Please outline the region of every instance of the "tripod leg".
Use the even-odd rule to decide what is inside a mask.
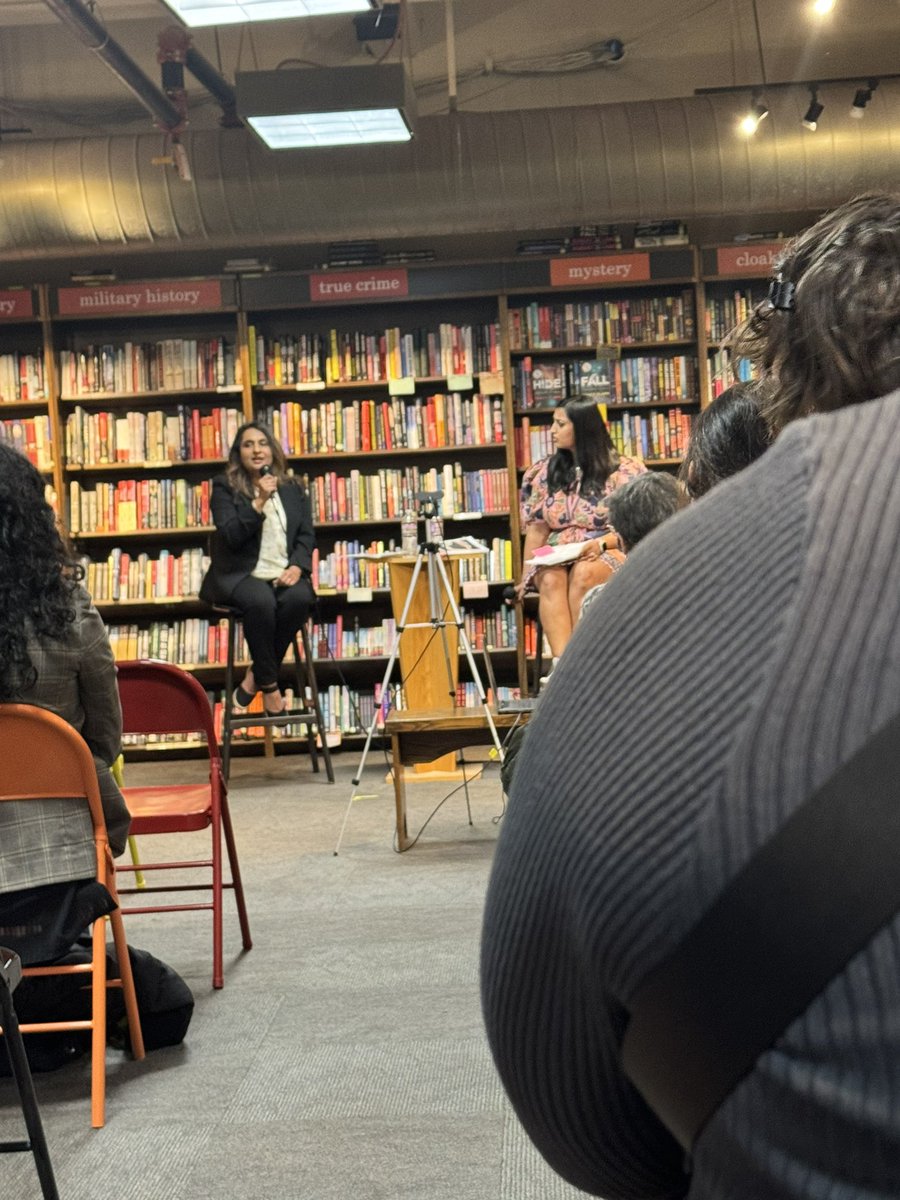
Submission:
[[[445,615],[441,605],[439,591],[439,573],[435,566],[438,562],[442,568],[444,564],[437,553],[429,553],[428,559],[429,613],[432,626],[440,631],[442,641],[448,685],[448,694],[452,704],[455,708],[457,704],[457,696],[453,681],[453,669],[446,629]],[[445,587],[449,587],[449,582],[444,575],[446,582]]]
[[[382,681],[381,690],[382,700],[387,691],[394,666],[399,655],[400,641],[407,619],[417,581],[422,568],[423,556],[419,555],[414,567],[408,592],[400,618],[397,625],[391,651]],[[333,854],[338,856],[353,802],[357,798],[356,789],[360,784],[372,741],[376,731],[379,713],[377,707],[368,730],[361,757],[355,775],[352,780],[352,791],[344,815],[338,839]]]
[[[500,762],[504,760],[504,751],[475,661],[470,641],[466,633],[464,625],[443,560],[437,556],[437,569],[442,581],[448,602],[448,606],[459,632],[460,643],[466,656],[472,679],[476,687]]]

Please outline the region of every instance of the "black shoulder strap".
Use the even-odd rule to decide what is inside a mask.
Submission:
[[[900,909],[900,720],[898,716],[875,736],[796,811],[776,835],[755,854],[668,959],[648,974],[637,992],[622,1049],[625,1072],[684,1148],[691,1149],[703,1126],[759,1058],[842,969]]]

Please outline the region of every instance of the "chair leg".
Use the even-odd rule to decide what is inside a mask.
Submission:
[[[234,616],[230,614],[225,617],[227,624],[227,653],[225,683],[225,694],[223,707],[222,728],[222,754],[223,774],[226,782],[229,778],[232,731],[231,724],[231,710],[234,687],[234,667],[236,644],[236,625]]]
[[[213,959],[213,989],[221,989],[224,984],[223,949],[223,884],[222,861],[222,832],[220,808],[214,806],[211,823],[212,847],[212,877]]]
[[[314,667],[311,645],[307,628],[304,624],[301,630],[302,644],[306,667],[307,685],[310,691],[311,703],[315,713],[317,726],[321,739],[322,754],[329,782],[334,784],[334,773],[320,701]]]
[[[131,1044],[132,1057],[136,1060],[142,1060],[145,1056],[140,1016],[137,1002],[130,957],[128,953],[126,937],[120,908],[110,913],[110,922],[119,970],[119,974]]]
[[[296,697],[295,703],[297,708],[308,708],[312,706],[306,698],[308,667],[308,655],[305,648],[310,646],[305,626],[301,631],[295,633],[293,641],[293,651]],[[315,773],[319,773],[318,753],[316,745],[316,729],[313,724],[307,723],[306,730],[308,747],[312,768]],[[301,650],[301,636],[303,640],[304,650]]]
[[[92,986],[91,1059],[92,1063],[91,1096],[91,1115],[93,1128],[102,1128],[105,1122],[106,1015],[107,984],[106,973],[106,942],[104,918],[99,918],[94,921],[92,933],[92,967],[91,974]]]
[[[3,981],[0,985],[0,1010],[2,1014],[2,1027],[14,1081],[19,1097],[29,1142],[20,1144],[11,1143],[0,1145],[0,1151],[16,1149],[31,1149],[44,1200],[60,1200],[34,1090],[33,1083],[22,1037],[8,987]]]
[[[221,804],[221,814],[222,826],[229,863],[230,872],[237,909],[242,937],[242,942],[244,950],[250,950],[253,944],[248,919],[234,833],[227,801],[227,797],[223,797]]]

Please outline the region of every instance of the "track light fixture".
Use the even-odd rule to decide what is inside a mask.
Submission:
[[[865,87],[861,87],[856,90],[849,112],[850,116],[855,119],[862,119],[866,107],[878,85],[878,80],[870,79]]]
[[[813,0],[812,9],[815,15],[825,15],[831,12],[835,6],[836,0]]]
[[[824,109],[824,105],[818,101],[818,93],[816,87],[810,88],[810,104],[801,122],[804,127],[811,131],[816,131],[818,120]]]
[[[768,116],[769,111],[758,91],[754,91],[751,98],[750,107],[740,121],[740,129],[746,136],[752,136],[757,130],[761,121]]]

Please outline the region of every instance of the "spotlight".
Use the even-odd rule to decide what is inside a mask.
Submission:
[[[740,129],[746,136],[752,136],[756,132],[761,121],[768,116],[769,109],[761,100],[758,93],[754,93],[751,99],[751,106],[738,124]]]
[[[835,7],[836,0],[813,0],[812,9],[816,15],[824,15],[830,13]]]
[[[808,108],[801,122],[804,127],[811,131],[816,131],[818,120],[824,109],[824,105],[818,101],[818,97],[817,90],[813,88],[810,91],[811,100]]]
[[[874,91],[878,85],[878,80],[869,80],[866,86],[857,89],[854,96],[849,112],[850,116],[855,119],[863,119],[865,109],[872,96]]]

